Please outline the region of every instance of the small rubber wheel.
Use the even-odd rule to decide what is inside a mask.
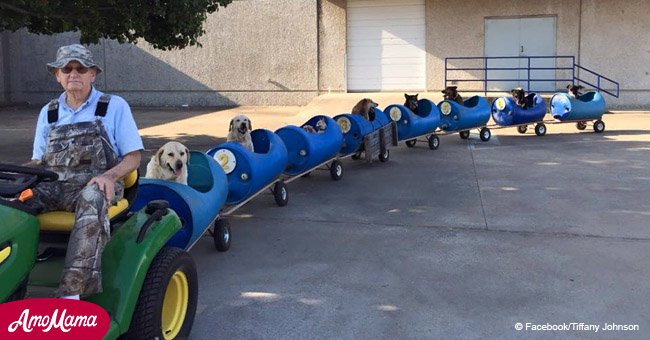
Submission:
[[[605,129],[605,124],[602,120],[598,120],[594,123],[593,128],[596,133],[602,133]]]
[[[382,162],[387,162],[389,160],[390,154],[389,150],[387,147],[379,156],[379,160]]]
[[[332,179],[336,181],[340,180],[343,176],[343,167],[342,163],[338,160],[335,160],[331,163],[330,168],[330,175]]]
[[[411,148],[415,146],[417,142],[417,140],[415,139],[410,139],[412,140],[407,140],[405,143],[407,147]]]
[[[587,126],[586,122],[582,121],[576,123],[576,128],[579,130],[585,130]]]
[[[217,251],[221,252],[225,252],[229,250],[231,243],[231,231],[229,221],[226,219],[220,218],[215,221],[213,234],[214,244]]]
[[[275,183],[273,191],[274,197],[277,205],[281,207],[286,206],[288,203],[288,190],[286,185],[283,181],[279,181]]]
[[[535,134],[538,136],[543,136],[546,134],[547,130],[545,124],[541,123],[537,123],[535,127]]]
[[[470,131],[466,130],[467,131],[460,131],[459,134],[461,139],[468,139],[470,134]]]
[[[430,135],[427,140],[428,140],[428,145],[431,150],[437,150],[439,146],[440,140],[439,142],[439,137],[435,135]]]
[[[127,339],[185,339],[189,336],[193,323],[197,305],[198,291],[198,281],[195,263],[192,258],[187,252],[175,247],[164,247],[156,255],[148,269],[138,298],[128,331],[122,338]]]
[[[522,126],[517,126],[517,129],[518,133],[523,134],[527,132],[528,127],[525,125],[520,125]]]
[[[489,128],[485,127],[482,127],[480,131],[480,139],[484,142],[486,142],[490,140],[491,136],[491,132]]]

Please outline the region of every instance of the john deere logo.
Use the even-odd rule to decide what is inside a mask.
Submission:
[[[496,108],[501,111],[505,109],[506,105],[505,99],[503,98],[498,98],[496,101]]]
[[[401,116],[401,111],[398,107],[394,107],[390,110],[389,114],[392,120],[396,122],[400,120]]]
[[[445,101],[441,104],[441,106],[440,108],[443,115],[448,115],[451,113],[452,109],[451,105],[449,102]]]
[[[351,124],[350,120],[346,117],[341,117],[337,119],[337,122],[341,130],[344,134],[349,132],[351,128]]]
[[[236,166],[236,158],[234,154],[229,150],[225,149],[221,149],[216,151],[213,157],[218,164],[220,165],[226,174],[230,174],[234,170]]]

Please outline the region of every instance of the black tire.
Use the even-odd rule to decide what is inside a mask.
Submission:
[[[279,181],[275,183],[273,191],[275,201],[278,206],[282,207],[287,205],[288,203],[288,190],[286,185],[283,181]]]
[[[460,138],[463,139],[468,139],[470,134],[470,131],[466,130],[464,131],[460,131],[459,134]]]
[[[547,130],[545,124],[541,123],[537,123],[535,127],[535,134],[538,136],[543,136],[546,134]]]
[[[219,218],[214,222],[213,238],[215,247],[217,251],[221,252],[225,252],[230,249],[232,236],[229,221],[228,219]]]
[[[198,283],[195,263],[188,253],[178,248],[172,247],[165,247],[160,250],[153,260],[147,272],[136,306],[129,329],[123,337],[125,339],[164,339],[163,320],[163,308],[168,286],[181,274],[185,278],[188,285],[187,294],[187,308],[180,329],[175,337],[183,339],[189,336],[193,323],[196,310],[198,294]]]
[[[605,129],[605,124],[602,120],[598,120],[594,123],[593,128],[596,133],[602,133]]]
[[[428,145],[431,150],[437,150],[440,144],[439,137],[435,135],[431,135],[427,138],[428,142]]]
[[[384,151],[379,154],[379,160],[382,162],[386,162],[389,160],[390,156],[390,152],[388,148],[385,148]]]
[[[342,163],[338,160],[333,160],[330,166],[330,175],[332,179],[336,181],[340,180],[343,176],[343,167]]]
[[[585,130],[587,126],[586,122],[582,121],[576,123],[576,128],[579,130]]]
[[[411,148],[415,146],[417,142],[417,140],[415,139],[410,139],[412,140],[407,140],[405,143],[407,147]]]
[[[528,127],[525,125],[519,125],[521,126],[517,126],[517,132],[521,134],[523,134],[527,132]]]
[[[484,142],[486,142],[490,140],[491,136],[491,132],[489,128],[485,127],[484,127],[480,129],[480,139]]]

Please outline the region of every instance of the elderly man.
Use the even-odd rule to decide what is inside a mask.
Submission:
[[[110,236],[110,227],[107,212],[109,204],[118,200],[123,194],[123,177],[139,167],[143,145],[129,106],[123,98],[102,93],[93,87],[96,76],[103,71],[94,61],[91,52],[80,44],[59,47],[55,61],[47,64],[47,68],[56,78],[63,88],[64,92],[41,109],[37,122],[31,164],[40,165],[59,174],[59,181],[50,183],[42,183],[34,189],[34,197],[25,203],[38,211],[66,210],[75,212],[75,224],[71,233],[63,271],[57,295],[63,297],[77,299],[81,296],[101,292],[101,254]]]

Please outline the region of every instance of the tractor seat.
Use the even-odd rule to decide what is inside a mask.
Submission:
[[[73,227],[75,220],[75,212],[59,211],[52,211],[37,215],[40,225],[40,230],[47,232],[57,232],[70,233]],[[124,216],[129,210],[130,206],[134,200],[136,195],[138,179],[138,171],[134,170],[124,178],[124,197],[115,204],[109,207],[108,212],[109,219],[113,221],[120,217]]]

